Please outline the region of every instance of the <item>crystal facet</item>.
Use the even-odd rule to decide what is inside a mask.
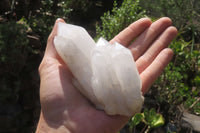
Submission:
[[[96,44],[84,28],[78,26],[62,23],[58,23],[58,31],[57,35],[54,39],[55,48],[60,56],[70,69],[74,77],[74,86],[96,106],[96,108],[104,110],[107,114],[112,115],[118,114],[128,116],[130,116],[140,111],[141,110],[144,99],[141,92],[141,81],[133,58],[130,50],[116,42],[112,45],[104,39],[100,38]]]

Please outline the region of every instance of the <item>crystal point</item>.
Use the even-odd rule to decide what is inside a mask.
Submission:
[[[118,114],[127,116],[131,116],[138,112],[141,110],[144,99],[141,92],[141,81],[133,58],[130,50],[126,48],[117,42],[112,45],[104,39],[100,38],[96,44],[84,28],[78,26],[62,23],[58,23],[58,33],[54,40],[55,47],[58,53],[63,60],[68,66],[74,76],[74,84],[78,90],[90,100],[96,107],[96,108],[104,110],[107,114],[112,115]]]

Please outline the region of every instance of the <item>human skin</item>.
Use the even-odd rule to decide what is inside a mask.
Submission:
[[[40,90],[41,112],[40,117],[36,131],[36,133],[106,133],[115,133],[119,131],[126,124],[130,118],[125,116],[117,115],[111,116],[107,115],[104,111],[98,110],[73,86],[72,81],[73,76],[67,66],[62,60],[59,56],[55,49],[54,45],[53,40],[57,33],[57,26],[58,22],[65,22],[61,19],[57,19],[53,29],[48,39],[44,57],[39,67],[40,79],[41,79],[40,86]],[[130,49],[135,60],[137,68],[139,72],[142,83],[142,93],[144,94],[148,91],[150,87],[162,72],[167,65],[170,61],[173,55],[173,51],[167,47],[177,34],[176,28],[172,26],[172,21],[168,18],[165,17],[160,19],[153,23],[147,18],[143,18],[133,23],[122,31],[110,41],[111,44],[116,41],[121,44]]]

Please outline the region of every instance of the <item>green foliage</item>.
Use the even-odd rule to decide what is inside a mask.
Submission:
[[[130,124],[130,132],[133,132],[133,128],[142,122],[146,125],[144,126],[147,126],[147,128],[145,132],[151,131],[149,130],[152,128],[154,128],[164,125],[164,119],[162,115],[158,113],[155,112],[157,111],[153,108],[149,110],[145,109],[143,113],[137,113],[133,116],[135,117],[132,117]]]
[[[88,12],[88,11],[92,4],[93,6],[95,3],[95,1],[91,0],[75,0],[77,1],[71,0],[67,0],[69,1],[66,1],[67,6],[72,8],[72,10],[78,13],[78,12],[82,14],[86,15],[88,14],[84,14],[87,12]]]
[[[199,76],[200,72],[199,73],[200,66],[199,62],[200,58],[200,53],[198,44],[194,45],[193,50],[191,50],[192,44],[192,42],[185,42],[184,40],[180,39],[179,40],[175,40],[171,45],[171,47],[174,51],[174,58],[172,62],[168,65],[164,72],[159,78],[154,86],[157,90],[158,94],[156,94],[157,100],[161,103],[165,101],[166,102],[170,104],[170,109],[168,110],[170,114],[175,115],[176,115],[174,110],[176,110],[177,106],[183,104],[184,106],[195,114],[199,114],[200,110],[200,106],[197,102],[193,107],[192,105],[197,101],[200,96]]]
[[[123,29],[133,22],[144,16],[145,11],[139,6],[139,0],[124,0],[122,4],[118,9],[117,4],[117,3],[115,0],[112,11],[111,12],[109,11],[105,13],[104,14],[102,18],[101,16],[102,26],[96,25],[97,38],[102,37],[107,38],[105,39],[109,40],[111,39]]]
[[[179,35],[176,40],[171,43],[171,47],[174,52],[174,57],[171,63],[167,67],[163,73],[152,87],[151,95],[156,98],[156,100],[160,106],[164,104],[169,104],[169,108],[161,111],[168,113],[167,121],[172,121],[176,122],[175,118],[178,114],[177,110],[178,106],[182,105],[191,112],[195,114],[199,115],[200,109],[199,96],[200,98],[200,81],[199,77],[200,73],[200,46],[196,43],[199,42],[200,30],[200,19],[198,14],[200,2],[196,0],[176,1],[170,1],[160,0],[156,1],[146,0],[142,0],[138,1],[134,0],[125,0],[119,8],[115,1],[113,9],[111,12],[106,12],[101,18],[102,22],[102,26],[96,25],[97,35],[97,39],[101,36],[109,40],[113,38],[117,34],[131,23],[139,18],[144,16],[145,11],[143,10],[145,9],[148,16],[150,16],[154,19],[163,16],[168,16],[173,20],[174,24],[179,30]],[[133,127],[141,122],[141,121],[150,127],[153,127],[150,122],[151,118],[151,112],[150,114],[145,111],[146,116],[144,119],[144,115],[140,114],[136,114],[134,118],[128,123],[131,123],[130,129],[132,130]],[[161,117],[157,117],[157,121],[160,118],[162,121]]]
[[[199,37],[200,35],[200,18],[199,14],[200,10],[200,1],[198,0],[167,0],[169,1],[163,0],[158,0],[154,1],[148,0],[141,0],[140,3],[141,6],[146,9],[146,13],[152,17],[154,17],[158,18],[164,16],[170,17],[173,21],[174,26],[178,28],[179,32],[184,35],[184,39],[187,41],[194,39],[196,43],[200,41]]]
[[[41,7],[29,18],[27,18],[28,22],[31,28],[34,32],[35,33],[40,36],[40,38],[43,48],[41,49],[44,49],[46,45],[46,41],[51,31],[53,26],[56,19],[59,18],[67,19],[68,15],[72,9],[68,7],[68,5],[66,1],[60,1],[46,0],[42,0],[41,3]]]
[[[0,127],[1,131],[6,130],[10,131],[11,130],[16,132],[21,131],[25,131],[30,132],[30,128],[27,129],[27,123],[33,123],[29,120],[32,120],[31,116],[34,110],[32,109],[35,104],[34,103],[27,105],[25,101],[30,101],[33,100],[30,94],[34,92],[31,87],[36,86],[31,84],[33,82],[30,75],[32,74],[31,71],[33,71],[36,65],[33,64],[30,57],[34,57],[35,53],[34,49],[29,45],[29,40],[27,36],[28,27],[22,20],[17,22],[12,21],[5,24],[0,24],[0,63],[0,85],[1,83],[0,92],[0,116],[1,114]],[[26,114],[26,111],[30,109],[31,107],[32,111],[29,111],[29,115]],[[24,89],[30,87],[30,88],[27,93]],[[24,97],[27,97],[24,102]],[[22,90],[24,93],[21,95]]]
[[[186,1],[178,0],[174,1],[170,0],[171,1],[159,0],[155,1],[145,0],[141,0],[140,3],[141,7],[145,8],[148,15],[155,18],[163,16],[168,16],[173,20],[173,24],[177,27],[179,31],[179,35],[176,40],[172,42],[171,47],[174,52],[174,57],[171,63],[167,67],[164,72],[159,78],[153,87],[153,92],[157,100],[160,104],[165,103],[169,103],[170,106],[168,112],[170,116],[168,117],[173,117],[177,115],[177,107],[184,104],[184,107],[195,114],[199,115],[200,109],[198,98],[200,95],[199,77],[200,73],[199,71],[200,69],[200,47],[198,43],[200,42],[199,35],[200,37],[200,18],[199,14],[200,10],[199,5],[200,7],[200,1],[196,0],[184,0]]]
[[[136,113],[132,119],[132,123],[130,123],[134,126],[137,126],[141,121],[142,123],[143,118],[144,120],[144,115],[140,113]]]
[[[1,83],[0,92],[0,132],[34,132],[35,128],[37,124],[40,112],[39,97],[38,90],[39,92],[39,82],[38,67],[42,59],[46,44],[47,39],[57,18],[62,18],[66,21],[72,23],[71,18],[77,21],[77,17],[82,19],[78,19],[80,25],[83,23],[82,20],[85,19],[89,25],[93,16],[96,20],[98,16],[95,16],[95,13],[102,14],[104,13],[101,10],[97,12],[94,9],[97,2],[90,0],[69,0],[65,1],[61,0],[31,0],[27,1],[19,0],[14,0],[8,1],[6,0],[7,4],[9,5],[5,12],[1,12],[0,19],[0,85]],[[3,5],[4,4],[0,4],[1,9]],[[88,17],[88,13],[90,13],[90,17]],[[92,25],[94,30],[96,28]]]
[[[157,114],[154,108],[152,108],[152,109],[148,111],[146,108],[144,111],[144,122],[151,128],[159,127],[160,126],[164,124],[164,119],[161,114]]]
[[[19,0],[14,0],[8,1],[6,0],[7,4],[9,5],[5,12],[1,12],[0,19],[0,85],[1,83],[0,92],[0,132],[21,132],[25,133],[34,132],[37,124],[40,113],[39,94],[38,95],[39,87],[39,82],[38,67],[42,59],[46,44],[47,39],[51,31],[55,21],[58,17],[63,18],[67,22],[71,21],[71,15],[75,18],[82,18],[83,15],[89,26],[91,17],[88,17],[88,12],[93,15],[94,14],[93,9],[96,1],[88,0],[78,0],[80,1],[70,0],[65,1],[61,0],[31,0],[27,1]],[[79,12],[78,16],[70,13],[73,11],[77,11]],[[82,19],[78,19],[81,20],[80,24],[83,24]],[[0,8],[5,5],[0,4]],[[99,14],[104,13],[98,11]],[[95,26],[92,27],[95,29]]]
[[[15,22],[11,22],[9,23],[0,25],[0,39],[1,37],[0,46],[0,64],[10,66],[5,68],[4,72],[10,72],[10,68],[15,72],[20,71],[22,68],[24,64],[24,60],[25,61],[29,50],[31,50],[31,47],[28,46],[28,40],[26,36],[26,33],[27,27],[21,24],[19,24]]]
[[[97,15],[101,14],[97,8],[107,5],[108,1],[100,0],[95,1],[89,0],[70,0],[66,1],[60,0],[40,0],[39,4],[33,5],[29,4],[27,7],[21,8],[26,3],[36,3],[39,1],[26,1],[12,0],[11,10],[1,17],[0,22],[5,16],[6,23],[0,24],[0,82],[1,86],[0,91],[0,116],[4,116],[0,121],[0,130],[16,132],[31,132],[29,128],[33,126],[33,116],[35,108],[35,102],[40,99],[34,95],[38,91],[39,85],[39,79],[37,73],[38,65],[41,60],[42,54],[38,57],[39,53],[43,53],[46,46],[46,42],[47,38],[50,33],[55,21],[59,17],[63,18],[68,22],[79,23],[87,23],[92,19],[97,19],[93,14]],[[167,67],[163,73],[152,87],[152,96],[156,98],[159,106],[163,104],[170,104],[166,111],[161,109],[159,112],[166,112],[166,114],[162,113],[167,121],[172,121],[176,122],[177,107],[182,105],[191,112],[197,115],[200,114],[200,66],[200,39],[200,18],[199,14],[200,10],[200,0],[167,0],[158,0],[154,1],[148,0],[124,0],[121,6],[119,6],[119,1],[116,0],[111,11],[106,12],[101,18],[102,23],[96,26],[97,38],[101,36],[109,40],[112,38],[131,23],[142,17],[146,14],[154,19],[163,16],[167,16],[171,18],[179,31],[179,35],[176,40],[172,42],[171,47],[174,52],[174,57],[172,61]],[[146,132],[155,127],[163,125],[164,121],[162,115],[156,112],[154,108],[135,115],[131,120],[129,124],[131,130],[140,125],[141,123],[145,125]],[[30,42],[29,34],[39,38],[36,43]],[[22,3],[19,10],[17,4]],[[35,116],[39,116],[38,112]],[[94,25],[91,22],[91,27]]]

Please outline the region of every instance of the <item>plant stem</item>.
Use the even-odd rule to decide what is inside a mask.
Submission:
[[[140,132],[141,133],[143,133],[147,126],[146,124],[144,127]]]
[[[150,126],[148,126],[148,127],[145,131],[144,133],[148,133],[150,130]]]

